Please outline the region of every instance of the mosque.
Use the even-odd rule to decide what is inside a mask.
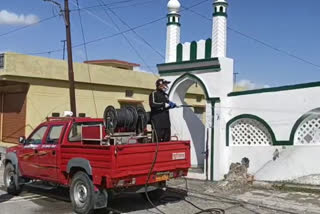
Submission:
[[[206,103],[206,115],[205,124],[202,124],[189,108],[175,109],[170,113],[172,122],[172,133],[180,139],[190,139],[192,143],[191,154],[193,168],[200,169],[190,173],[189,177],[212,180],[221,180],[228,171],[231,163],[240,162],[245,157],[250,160],[249,173],[255,176],[255,180],[276,181],[288,181],[307,184],[320,184],[320,168],[316,165],[320,158],[320,100],[314,98],[320,93],[320,82],[315,82],[271,88],[233,92],[233,78],[234,60],[227,57],[227,38],[228,4],[227,0],[213,0],[212,38],[196,41],[182,43],[180,39],[181,31],[180,13],[181,5],[178,0],[168,0],[166,51],[165,63],[157,65],[160,76],[171,81],[169,97],[172,101],[178,104],[185,104],[186,93],[192,85],[196,85],[204,91]]]

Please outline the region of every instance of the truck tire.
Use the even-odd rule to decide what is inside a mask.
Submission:
[[[85,172],[79,171],[73,177],[71,182],[70,191],[70,196],[74,212],[80,214],[89,214],[93,213],[94,209],[95,200],[94,199],[94,186],[92,181],[89,177]]]
[[[20,194],[22,189],[22,185],[21,184],[20,186],[18,182],[19,178],[14,167],[11,163],[7,163],[5,167],[4,172],[3,179],[6,191],[10,194],[14,195],[18,195]]]

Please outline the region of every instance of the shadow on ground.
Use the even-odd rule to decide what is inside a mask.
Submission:
[[[40,209],[37,209],[37,212],[44,213],[56,213],[57,211],[60,213],[68,213],[72,212],[72,208],[68,189],[60,187],[49,190],[46,190],[34,187],[24,186],[23,189],[22,196],[26,194],[34,194],[38,196],[46,196],[38,200],[33,200],[32,202],[38,205]],[[145,194],[130,194],[124,193],[116,196],[114,198],[108,205],[108,209],[100,209],[95,212],[96,214],[119,213],[139,211],[146,210],[155,208],[151,204],[146,198]],[[155,206],[163,205],[169,203],[177,203],[186,198],[187,194],[185,191],[177,190],[176,192],[175,189],[170,188],[164,192],[158,199],[150,198]],[[0,203],[7,201],[14,197],[14,196],[8,194],[0,195]]]

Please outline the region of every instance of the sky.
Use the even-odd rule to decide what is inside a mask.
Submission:
[[[320,81],[320,11],[320,0],[314,0],[229,0],[228,23],[228,51],[227,56],[235,60],[235,70],[238,74],[236,79],[240,85],[252,88],[269,87],[309,82]],[[83,39],[80,21],[81,17],[85,40],[90,43],[86,46],[87,50],[88,60],[107,59],[118,59],[141,64],[141,70],[157,73],[156,64],[163,63],[165,55],[167,0],[78,0],[81,10],[77,11],[76,0],[69,0],[71,11],[72,45],[78,45],[83,43]],[[64,21],[61,16],[51,17],[59,14],[59,8],[51,3],[40,0],[3,0],[0,6],[0,52],[9,51],[59,59],[63,57],[62,49],[63,45],[61,41],[65,39],[65,30]],[[212,0],[179,0],[184,8],[199,4],[191,9],[209,18],[206,19],[192,12],[186,10],[181,12],[181,42],[188,42],[210,38],[212,31]],[[81,45],[72,49],[74,61],[81,62],[87,60],[85,48]],[[140,27],[133,32],[128,28]],[[64,0],[55,0],[63,5]],[[155,20],[159,20],[151,24],[144,25]],[[102,2],[107,6],[101,7]]]

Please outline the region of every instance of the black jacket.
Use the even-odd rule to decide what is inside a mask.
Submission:
[[[169,108],[166,108],[166,103],[169,103],[168,94],[167,94],[161,90],[156,90],[151,93],[149,97],[149,103],[151,110],[151,120],[153,124],[157,129],[160,128],[170,128]]]

